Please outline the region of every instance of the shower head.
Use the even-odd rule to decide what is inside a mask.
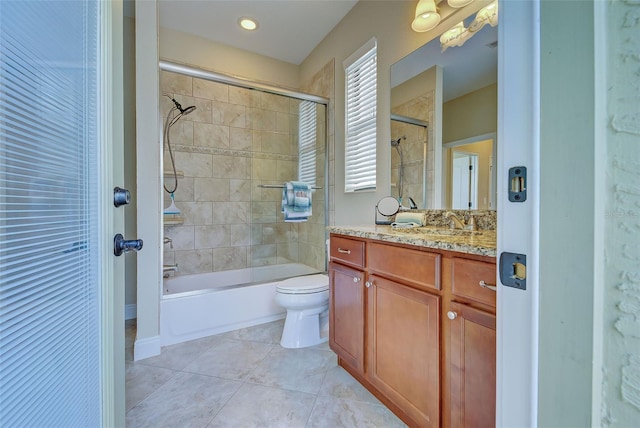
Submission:
[[[391,146],[394,147],[399,147],[401,139],[402,140],[406,140],[406,136],[402,136],[395,140],[391,140]]]
[[[183,109],[180,103],[173,98],[171,98],[171,99],[175,105],[175,107],[179,110],[182,115],[186,115],[189,114],[195,110],[197,108],[194,106],[190,106]]]

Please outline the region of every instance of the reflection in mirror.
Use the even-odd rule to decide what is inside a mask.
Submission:
[[[398,115],[428,122],[428,128],[391,120],[391,139],[396,142],[400,137],[401,156],[395,146],[391,145],[391,194],[406,203],[409,196],[417,201],[419,208],[453,208],[453,189],[464,181],[461,175],[454,178],[454,158],[458,167],[465,162],[468,172],[469,162],[477,162],[477,178],[466,175],[466,187],[460,187],[456,199],[466,192],[461,204],[468,208],[471,193],[472,209],[495,209],[495,168],[490,167],[495,164],[497,117],[497,28],[486,25],[465,42],[463,46],[449,47],[444,53],[438,37],[391,66],[391,116]],[[478,142],[481,136],[492,143],[484,143],[482,150],[476,146],[460,149],[456,146]],[[456,156],[456,151],[479,155],[475,157]],[[473,20],[471,16],[464,21],[466,27]]]
[[[479,209],[483,210],[492,209],[496,206],[496,187],[494,170],[495,160],[495,133],[478,136],[463,140],[446,143],[443,148],[443,177],[445,177],[445,206],[454,209]]]

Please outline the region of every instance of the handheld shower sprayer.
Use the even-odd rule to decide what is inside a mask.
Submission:
[[[194,111],[197,108],[194,106],[189,106],[185,108],[182,108],[181,104],[176,100],[173,98],[171,98],[171,99],[175,105],[175,107],[179,110],[182,115],[186,115]]]

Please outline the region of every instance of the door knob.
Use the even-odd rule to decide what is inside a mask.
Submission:
[[[457,313],[453,311],[448,311],[447,313],[447,317],[451,320],[453,320],[457,318]]]
[[[119,187],[115,187],[114,190],[114,207],[118,207],[129,204],[131,199],[130,192],[126,189],[121,188]]]
[[[130,251],[137,252],[141,250],[143,246],[143,242],[141,239],[135,240],[125,240],[122,234],[117,234],[114,238],[114,255],[119,256]]]

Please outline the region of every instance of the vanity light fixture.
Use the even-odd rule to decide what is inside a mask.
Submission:
[[[461,8],[473,2],[475,0],[449,0],[447,1],[450,7],[455,8]]]
[[[257,29],[258,28],[258,24],[256,20],[252,18],[246,17],[243,17],[239,18],[238,23],[242,29],[249,31],[253,31]]]
[[[441,17],[437,12],[435,4],[435,0],[419,0],[416,9],[415,18],[411,25],[412,29],[417,32],[426,32],[436,27],[440,21]]]
[[[461,46],[487,24],[494,27],[498,24],[498,5],[496,0],[479,11],[466,29],[464,26],[464,22],[460,22],[450,29],[444,32],[440,38],[441,47],[443,53],[448,47]]]
[[[497,0],[479,10],[474,19],[469,26],[468,31],[475,33],[488,24],[492,27],[495,27],[498,23],[498,4]]]
[[[447,48],[457,46],[462,46],[473,34],[469,32],[467,28],[464,27],[464,23],[465,22],[461,21],[453,27],[442,34],[440,38],[441,47],[443,53]]]

